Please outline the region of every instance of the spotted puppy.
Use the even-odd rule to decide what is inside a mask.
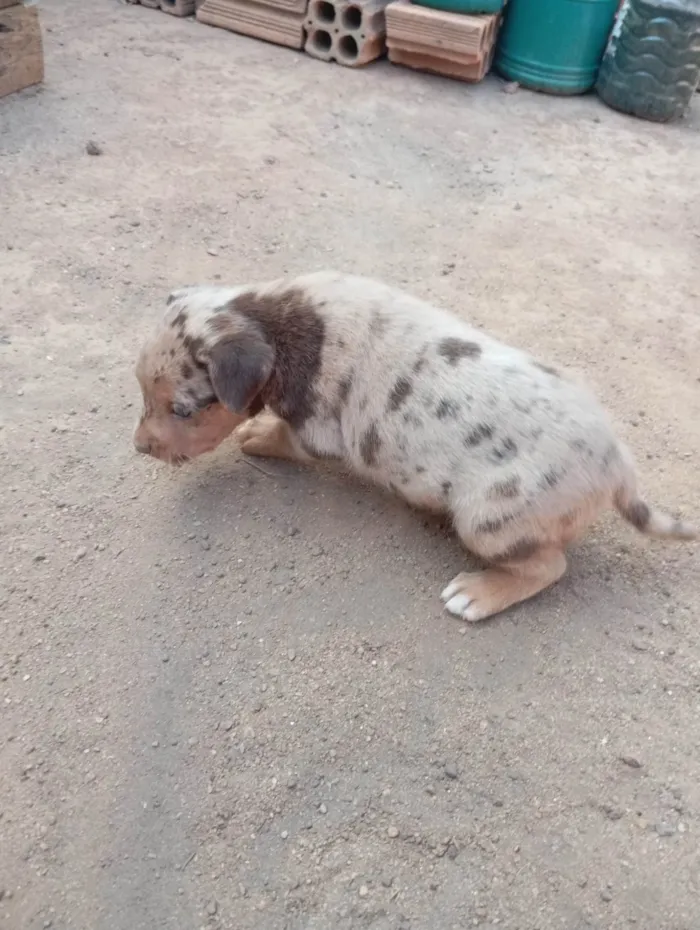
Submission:
[[[177,465],[213,449],[237,428],[242,450],[249,455],[278,457],[305,463],[329,458],[342,460],[359,475],[391,489],[412,505],[450,514],[463,545],[487,564],[484,571],[460,574],[441,592],[448,611],[469,621],[480,620],[532,596],[561,578],[566,568],[565,549],[610,505],[640,532],[663,538],[692,539],[695,529],[652,509],[639,496],[631,455],[615,436],[603,410],[586,390],[552,368],[480,332],[454,316],[395,289],[369,279],[325,272],[257,286],[184,288],[171,294],[163,322],[141,353],[137,369],[145,406],[135,434],[136,450]]]

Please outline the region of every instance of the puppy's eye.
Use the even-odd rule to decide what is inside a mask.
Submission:
[[[190,419],[193,415],[193,410],[183,407],[179,405],[173,405],[172,412],[175,417],[179,419]]]

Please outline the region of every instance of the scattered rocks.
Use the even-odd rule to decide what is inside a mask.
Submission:
[[[642,769],[642,763],[635,757],[627,755],[619,756],[619,761],[628,767],[634,769]]]
[[[601,810],[609,820],[616,821],[622,818],[624,814],[623,809],[611,804],[601,804]]]

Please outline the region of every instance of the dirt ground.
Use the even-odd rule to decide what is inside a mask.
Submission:
[[[614,518],[604,521],[573,554],[571,572],[555,589],[491,622],[466,627],[442,612],[438,592],[468,561],[444,527],[341,475],[264,461],[260,470],[237,458],[234,444],[176,473],[133,454],[130,435],[139,409],[134,354],[173,286],[205,280],[239,283],[326,267],[371,274],[446,305],[509,341],[586,375],[608,404],[637,455],[648,499],[700,520],[697,468],[700,452],[700,107],[678,126],[661,127],[622,117],[593,99],[558,100],[528,93],[505,94],[497,78],[472,88],[380,64],[357,72],[116,0],[47,0],[41,6],[47,65],[46,86],[0,101],[0,457],[2,564],[0,583],[0,925],[3,930],[216,930],[484,930],[697,930],[700,901],[700,654],[698,548],[647,543]]]

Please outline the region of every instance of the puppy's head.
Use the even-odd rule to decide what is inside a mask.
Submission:
[[[165,316],[154,335],[141,350],[136,369],[143,396],[143,411],[134,435],[136,450],[173,464],[179,464],[214,449],[245,419],[272,374],[275,350],[265,339],[257,324],[237,313],[233,302],[240,291],[224,288],[192,287],[171,294]]]

